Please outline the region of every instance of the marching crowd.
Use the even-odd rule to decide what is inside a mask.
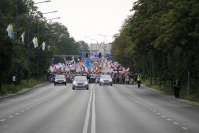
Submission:
[[[136,83],[138,78],[138,74],[133,74],[130,72],[126,74],[119,71],[113,71],[115,72],[107,73],[106,74],[112,75],[111,76],[114,84],[130,84],[132,85]],[[90,83],[98,83],[99,81],[100,76],[105,73],[99,72],[100,73],[88,72],[78,72],[80,73],[75,72],[73,73],[62,73],[60,74],[64,74],[66,77],[68,83],[72,82],[72,78],[73,80],[74,76],[79,75],[83,75],[87,76],[88,80],[89,78]],[[60,73],[54,72],[49,72],[48,71],[47,76],[48,81],[53,82],[56,75]]]

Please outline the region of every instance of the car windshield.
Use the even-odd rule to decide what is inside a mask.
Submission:
[[[111,79],[110,78],[112,77],[109,75],[102,75],[101,78]]]
[[[57,75],[56,78],[59,79],[64,79],[65,77],[65,75]]]
[[[75,76],[75,79],[73,80],[87,80],[86,76]]]

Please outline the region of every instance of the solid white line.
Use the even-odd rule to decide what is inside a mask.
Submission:
[[[91,87],[91,91],[88,105],[87,110],[85,122],[84,121],[83,133],[87,133],[88,132],[88,128],[89,120],[90,112],[92,97],[92,92],[93,92]]]
[[[92,108],[92,118],[91,129],[91,133],[96,133],[96,118],[95,105],[95,89],[93,88],[92,87],[93,91],[93,95]]]

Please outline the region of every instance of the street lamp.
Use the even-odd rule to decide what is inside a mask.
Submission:
[[[57,18],[46,19],[49,20],[60,19],[62,18],[60,17],[55,17]]]
[[[28,60],[27,58],[28,62],[27,61],[28,65],[28,69],[29,69],[30,61],[30,46],[29,48],[30,40],[30,14],[29,10],[30,4],[30,0],[28,0],[28,43],[27,52],[27,56]],[[45,0],[47,1],[43,1],[35,3],[33,4],[37,4],[44,3],[51,2],[51,0]],[[27,81],[29,77],[28,75],[27,79]]]
[[[45,0],[47,1],[43,1],[34,3],[34,4],[38,4],[43,3],[51,2],[51,0]]]

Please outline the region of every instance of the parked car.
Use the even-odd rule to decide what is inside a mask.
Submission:
[[[61,75],[56,75],[54,81],[54,85],[59,84],[64,84],[66,87],[66,79],[65,75],[63,75],[59,74]]]
[[[74,90],[76,88],[86,88],[88,91],[89,87],[89,83],[88,80],[86,76],[75,76],[72,83],[72,89]]]
[[[99,82],[99,85],[105,84],[113,86],[112,85],[113,83],[111,75],[101,75]]]

